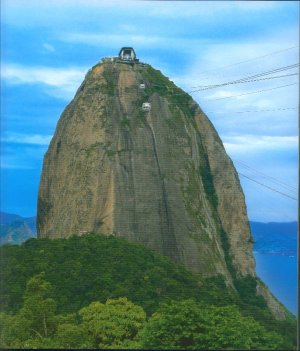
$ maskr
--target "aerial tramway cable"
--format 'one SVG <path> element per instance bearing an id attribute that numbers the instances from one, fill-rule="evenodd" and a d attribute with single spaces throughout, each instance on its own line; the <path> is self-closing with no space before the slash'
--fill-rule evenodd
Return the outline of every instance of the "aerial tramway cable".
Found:
<path id="1" fill-rule="evenodd" d="M 294 192 L 298 190 L 294 187 L 284 182 L 266 174 L 252 167 L 241 161 L 237 160 L 234 161 L 234 162 L 245 168 L 249 171 L 253 173 L 257 173 L 257 175 L 259 175 L 265 178 L 274 183 L 276 183 L 281 186 L 292 192 Z"/>
<path id="2" fill-rule="evenodd" d="M 267 54 L 243 61 L 242 61 L 228 65 L 210 69 L 199 73 L 199 75 L 202 75 L 208 72 L 214 72 L 212 71 L 222 70 L 225 68 L 231 67 L 245 63 L 260 59 L 267 57 L 283 52 L 299 47 L 299 45 L 296 45 L 294 46 L 280 50 Z M 195 88 L 197 87 L 193 87 L 191 88 Z"/>
<path id="3" fill-rule="evenodd" d="M 217 98 L 213 98 L 203 99 L 206 101 L 213 101 L 225 99 L 238 97 L 253 94 L 260 93 L 262 92 L 274 90 L 290 86 L 294 85 L 298 85 L 298 83 L 292 83 L 290 84 L 284 85 L 262 90 L 250 92 L 237 95 L 232 95 L 225 97 Z"/>
<path id="4" fill-rule="evenodd" d="M 266 185 L 251 178 L 239 172 L 238 173 L 239 175 L 252 181 L 260 185 L 269 189 L 270 190 L 280 194 L 293 200 L 298 201 L 297 198 L 295 198 L 289 195 L 275 189 Z"/>
<path id="5" fill-rule="evenodd" d="M 218 84 L 212 85 L 204 86 L 200 89 L 195 90 L 188 92 L 190 93 L 203 91 L 212 89 L 225 86 L 230 85 L 238 84 L 255 82 L 281 78 L 293 76 L 298 76 L 298 73 L 292 73 L 290 74 L 283 75 L 277 76 L 267 77 L 254 79 L 235 81 Z"/>
<path id="6" fill-rule="evenodd" d="M 242 78 L 229 82 L 220 84 L 204 86 L 198 86 L 193 88 L 198 88 L 198 87 L 202 88 L 214 86 L 220 86 L 223 84 L 237 83 L 248 80 L 258 78 L 275 73 L 281 72 L 287 70 L 293 69 L 299 67 L 299 63 L 289 65 L 280 67 L 267 71 L 262 72 L 246 77 Z"/>

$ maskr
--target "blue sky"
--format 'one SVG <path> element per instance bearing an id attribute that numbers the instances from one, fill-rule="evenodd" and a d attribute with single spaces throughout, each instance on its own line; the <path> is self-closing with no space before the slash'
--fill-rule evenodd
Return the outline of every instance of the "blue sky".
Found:
<path id="1" fill-rule="evenodd" d="M 140 60 L 158 69 L 186 91 L 194 91 L 196 87 L 223 83 L 298 63 L 299 49 L 299 2 L 279 1 L 211 1 L 191 2 L 59 0 L 48 1 L 26 0 L 1 0 L 1 206 L 2 210 L 27 216 L 35 215 L 38 187 L 43 158 L 61 113 L 71 100 L 89 68 L 105 56 L 116 56 L 121 46 L 133 46 Z M 245 193 L 249 219 L 263 222 L 297 220 L 297 201 L 257 184 L 245 177 L 253 179 L 291 197 L 297 198 L 298 176 L 298 76 L 290 76 L 231 85 L 190 93 L 212 121 L 237 169 L 242 175 L 240 179 Z M 298 73 L 298 67 L 270 75 L 266 77 Z"/>

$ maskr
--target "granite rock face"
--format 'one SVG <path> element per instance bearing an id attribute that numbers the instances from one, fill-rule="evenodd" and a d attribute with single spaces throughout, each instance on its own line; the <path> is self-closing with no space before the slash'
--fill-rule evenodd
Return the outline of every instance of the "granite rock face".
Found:
<path id="1" fill-rule="evenodd" d="M 236 171 L 214 127 L 192 98 L 176 86 L 158 71 L 148 65 L 140 64 L 131 65 L 114 62 L 105 62 L 96 65 L 89 71 L 71 103 L 67 106 L 58 123 L 55 134 L 45 156 L 39 191 L 37 228 L 39 237 L 58 238 L 93 232 L 121 236 L 155 250 L 205 277 L 221 274 L 229 286 L 233 284 L 232 265 L 239 276 L 255 276 L 255 263 L 252 253 L 252 240 L 248 222 L 244 197 Z M 151 111 L 142 111 L 143 102 L 151 102 Z M 142 80 L 146 84 L 145 89 L 139 87 Z"/>

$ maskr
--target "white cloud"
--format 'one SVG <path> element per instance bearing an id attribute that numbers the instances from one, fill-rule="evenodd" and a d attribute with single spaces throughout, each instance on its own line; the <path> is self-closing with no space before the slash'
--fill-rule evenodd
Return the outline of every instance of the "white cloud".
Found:
<path id="1" fill-rule="evenodd" d="M 56 51 L 53 45 L 47 43 L 43 43 L 43 47 L 46 51 L 50 52 L 54 52 Z"/>
<path id="2" fill-rule="evenodd" d="M 18 133 L 8 133 L 2 137 L 1 140 L 3 142 L 10 143 L 27 144 L 44 146 L 45 145 L 49 145 L 52 135 L 43 135 L 35 134 L 31 135 Z"/>
<path id="3" fill-rule="evenodd" d="M 295 47 L 298 42 L 298 28 L 293 28 L 293 30 L 285 31 L 284 35 L 265 36 L 264 38 L 251 38 L 240 42 L 239 40 L 222 43 L 203 43 L 205 46 L 201 48 L 201 52 L 194 51 L 189 69 L 186 73 L 186 78 L 190 86 L 194 86 L 206 84 L 214 84 L 224 80 L 234 80 L 236 77 L 252 75 L 279 67 L 297 63 L 298 59 L 299 48 Z M 294 48 L 282 52 L 282 49 L 293 48 Z"/>
<path id="4" fill-rule="evenodd" d="M 74 94 L 76 90 L 84 78 L 87 68 L 62 68 L 40 67 L 32 67 L 19 65 L 7 64 L 2 67 L 1 75 L 8 83 L 17 85 L 24 84 L 42 84 L 48 88 L 45 92 L 56 97 L 64 99 L 70 99 Z"/>
<path id="5" fill-rule="evenodd" d="M 176 5 L 171 1 L 120 1 L 78 0 L 71 2 L 68 0 L 28 0 L 25 2 L 22 0 L 2 0 L 3 4 L 3 9 L 5 22 L 11 24 L 25 26 L 32 25 L 46 25 L 61 24 L 64 22 L 69 23 L 74 20 L 78 23 L 85 23 L 86 14 L 90 13 L 95 14 L 100 18 L 102 13 L 109 14 L 121 12 L 125 14 L 131 13 L 136 14 L 137 19 L 145 14 L 149 17 L 170 19 L 177 18 L 197 18 L 203 22 L 207 23 L 213 18 L 222 18 L 226 20 L 233 13 L 241 15 L 249 15 L 249 11 L 260 13 L 263 11 L 269 11 L 273 9 L 279 9 L 283 6 L 280 1 L 257 1 L 252 4 L 252 1 L 200 1 L 196 2 L 176 1 Z"/>
<path id="6" fill-rule="evenodd" d="M 1 164 L 1 169 L 39 169 L 41 165 L 41 160 L 42 160 L 47 148 L 47 144 L 37 144 L 37 140 L 32 140 L 36 144 L 28 142 L 31 140 L 25 140 L 26 141 L 25 145 L 20 145 L 17 147 L 11 143 L 2 143 Z M 24 135 L 22 139 L 26 139 Z M 21 141 L 19 138 L 19 142 Z"/>
<path id="7" fill-rule="evenodd" d="M 246 135 L 238 135 L 236 136 L 223 136 L 224 147 L 228 153 L 235 154 L 246 154 L 249 152 L 257 151 L 261 151 L 266 152 L 266 150 L 272 150 L 274 151 L 279 150 L 283 150 L 294 149 L 298 148 L 298 136 L 268 136 Z"/>
<path id="8" fill-rule="evenodd" d="M 73 32 L 61 34 L 60 38 L 62 41 L 79 44 L 83 44 L 92 46 L 97 47 L 103 47 L 103 46 L 112 48 L 121 47 L 125 45 L 138 47 L 141 48 L 148 48 L 152 46 L 156 48 L 161 47 L 165 47 L 167 42 L 169 47 L 177 47 L 180 45 L 187 46 L 187 42 L 192 42 L 193 40 L 185 38 L 182 40 L 179 38 L 164 36 L 159 35 L 159 36 L 136 34 L 139 32 L 137 30 L 135 33 L 129 34 L 119 33 L 121 34 L 111 34 L 89 33 Z M 199 42 L 197 40 L 193 42 Z"/>
<path id="9" fill-rule="evenodd" d="M 125 24 L 121 24 L 120 23 L 119 28 L 121 31 L 132 32 L 136 31 L 138 29 L 135 25 L 131 24 L 129 24 L 123 23 Z"/>
<path id="10" fill-rule="evenodd" d="M 266 80 L 243 84 L 230 85 L 204 91 L 191 93 L 200 106 L 207 114 L 222 137 L 232 133 L 266 135 L 294 135 L 297 129 L 298 117 L 297 106 L 299 106 L 298 85 L 288 86 L 274 90 L 275 87 L 291 84 L 298 81 L 297 75 L 280 79 Z M 281 32 L 268 33 L 254 38 L 250 36 L 242 40 L 236 39 L 219 42 L 212 40 L 208 43 L 204 42 L 200 49 L 196 46 L 185 71 L 180 70 L 176 72 L 174 81 L 188 91 L 196 90 L 194 86 L 218 84 L 264 72 L 281 67 L 297 63 L 299 55 L 298 36 L 298 27 L 283 28 Z M 282 74 L 297 72 L 297 69 L 283 71 Z M 243 95 L 232 98 L 215 100 L 221 98 L 236 95 Z M 235 112 L 252 111 L 258 112 L 238 114 Z M 294 108 L 294 110 L 283 110 L 286 108 Z M 258 111 L 268 109 L 275 111 Z M 261 93 L 247 94 L 256 91 Z"/>
<path id="11" fill-rule="evenodd" d="M 273 8 L 277 7 L 281 7 L 281 4 L 278 4 L 278 1 L 236 1 L 231 4 L 235 7 L 240 9 L 244 11 L 248 11 L 250 10 L 254 11 L 258 11 L 267 10 L 268 11 Z"/>
<path id="12" fill-rule="evenodd" d="M 83 78 L 87 70 L 84 68 L 79 69 L 73 68 L 60 68 L 38 67 L 29 67 L 18 65 L 12 65 L 8 64 L 3 66 L 2 71 L 2 77 L 13 83 L 17 84 L 20 83 L 24 84 L 39 83 L 55 87 L 59 87 L 66 86 L 64 87 L 74 86 L 74 84 L 78 84 Z"/>
<path id="13" fill-rule="evenodd" d="M 220 16 L 224 18 L 234 14 L 245 15 L 245 14 L 249 15 L 249 11 L 262 13 L 260 11 L 269 11 L 273 9 L 280 8 L 282 5 L 275 1 L 257 1 L 253 3 L 252 1 L 207 1 L 193 2 L 188 4 L 184 1 L 177 1 L 175 6 L 173 2 L 164 1 L 162 2 L 156 2 L 155 5 L 148 8 L 147 14 L 154 17 L 179 18 L 189 18 L 198 17 L 202 21 L 210 21 L 213 16 L 214 20 Z"/>

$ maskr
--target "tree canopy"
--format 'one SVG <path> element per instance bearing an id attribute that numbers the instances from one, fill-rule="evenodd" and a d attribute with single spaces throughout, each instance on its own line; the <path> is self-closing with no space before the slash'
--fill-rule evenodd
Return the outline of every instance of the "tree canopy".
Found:
<path id="1" fill-rule="evenodd" d="M 227 290 L 223 278 L 215 277 L 206 280 L 189 272 L 182 266 L 175 264 L 168 259 L 140 245 L 131 243 L 123 239 L 112 236 L 104 236 L 93 234 L 89 234 L 81 237 L 75 236 L 68 239 L 30 239 L 21 246 L 4 245 L 0 250 L 2 262 L 2 269 L 0 273 L 0 280 L 6 283 L 0 285 L 0 310 L 16 312 L 22 306 L 22 297 L 26 287 L 27 280 L 43 271 L 45 279 L 52 284 L 53 290 L 59 313 L 69 313 L 74 312 L 94 301 L 104 302 L 110 298 L 126 297 L 144 308 L 147 314 L 153 313 L 157 308 L 160 302 L 172 299 L 186 299 L 191 297 L 215 304 L 224 305 L 234 301 L 233 291 Z"/>
<path id="2" fill-rule="evenodd" d="M 256 349 L 281 349 L 284 340 L 277 334 L 273 332 L 268 332 L 256 321 L 250 317 L 243 317 L 236 306 L 229 306 L 223 307 L 202 305 L 192 300 L 187 300 L 183 301 L 174 301 L 169 304 L 163 306 L 151 317 L 146 326 L 143 335 L 143 347 L 153 349 Z"/>
<path id="3" fill-rule="evenodd" d="M 95 348 L 112 348 L 116 349 L 121 348 L 134 348 L 139 346 L 138 339 L 139 333 L 143 328 L 146 321 L 146 315 L 143 309 L 124 298 L 117 299 L 110 299 L 104 304 L 98 302 L 94 302 L 79 311 L 79 314 L 82 318 L 84 328 L 86 329 L 93 340 Z"/>
<path id="4" fill-rule="evenodd" d="M 199 348 L 203 347 L 215 349 L 222 348 L 275 348 L 282 343 L 284 349 L 295 349 L 296 341 L 296 319 L 291 317 L 284 321 L 276 321 L 269 311 L 263 298 L 256 295 L 256 277 L 240 277 L 236 279 L 236 290 L 227 287 L 221 276 L 205 278 L 187 271 L 184 267 L 175 264 L 168 259 L 140 245 L 130 243 L 123 239 L 92 234 L 88 234 L 81 237 L 75 236 L 68 239 L 30 239 L 21 246 L 4 245 L 0 250 L 2 265 L 0 273 L 0 281 L 6 284 L 0 284 L 0 327 L 2 348 L 138 348 L 142 345 L 153 348 Z"/>

